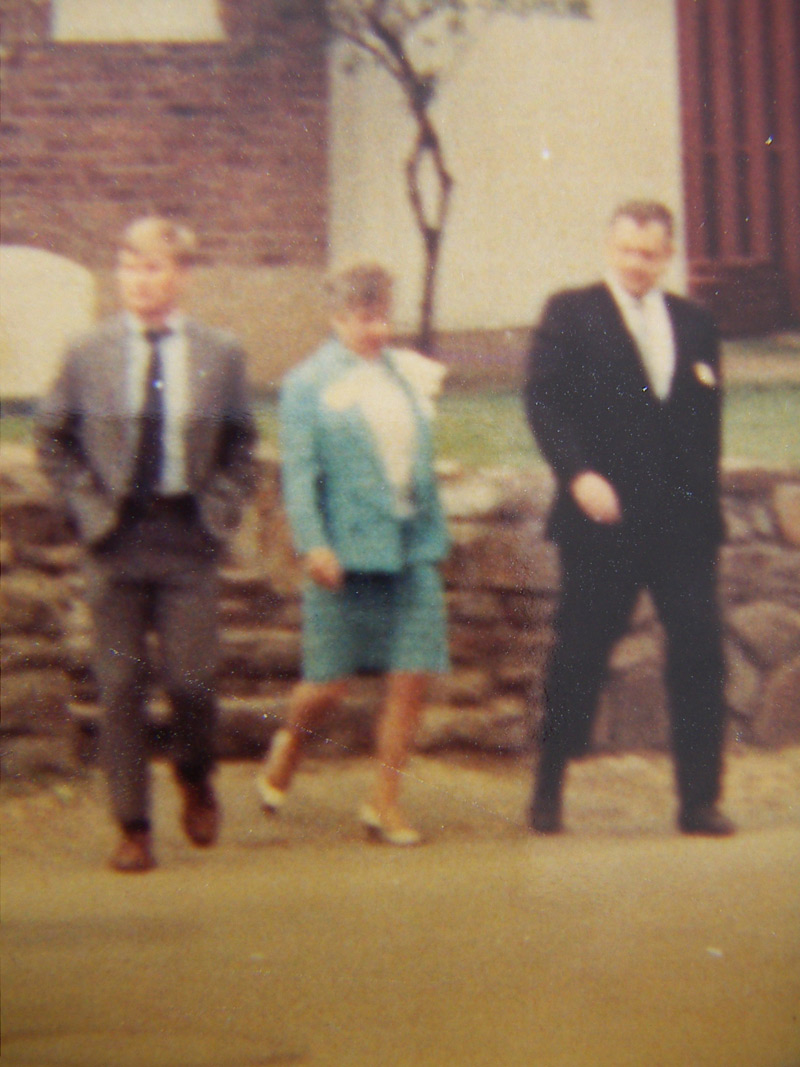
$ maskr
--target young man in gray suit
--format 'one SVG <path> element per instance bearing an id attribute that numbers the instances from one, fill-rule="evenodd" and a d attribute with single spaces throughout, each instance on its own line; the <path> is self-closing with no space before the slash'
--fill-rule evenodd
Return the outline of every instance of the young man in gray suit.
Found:
<path id="1" fill-rule="evenodd" d="M 529 817 L 533 831 L 554 834 L 562 829 L 562 793 L 567 762 L 587 751 L 600 686 L 611 647 L 622 634 L 639 589 L 650 589 L 666 633 L 668 690 L 679 802 L 678 825 L 683 833 L 726 835 L 735 827 L 718 809 L 724 732 L 723 659 L 715 579 L 717 555 L 723 532 L 718 483 L 721 396 L 718 335 L 707 313 L 689 301 L 663 292 L 658 285 L 672 256 L 673 220 L 668 208 L 653 202 L 629 202 L 615 211 L 608 235 L 608 271 L 605 282 L 556 294 L 547 305 L 532 348 L 525 399 L 530 426 L 558 481 L 548 532 L 560 549 L 562 569 L 561 601 L 555 623 L 556 642 L 546 682 L 546 704 L 536 785 Z"/>
<path id="2" fill-rule="evenodd" d="M 95 628 L 95 670 L 105 714 L 102 742 L 113 812 L 122 835 L 109 863 L 117 871 L 136 872 L 153 868 L 146 733 L 146 694 L 151 677 L 146 640 L 150 628 L 158 634 L 162 680 L 172 708 L 173 766 L 183 802 L 183 828 L 194 845 L 209 846 L 218 838 L 219 810 L 212 783 L 217 655 L 217 561 L 254 486 L 254 428 L 247 396 L 244 353 L 231 337 L 187 319 L 178 308 L 188 282 L 195 244 L 192 232 L 165 219 L 150 217 L 134 221 L 124 233 L 118 255 L 116 276 L 123 313 L 81 339 L 68 350 L 58 378 L 42 405 L 37 429 L 40 461 L 64 500 L 86 550 L 87 593 Z"/>

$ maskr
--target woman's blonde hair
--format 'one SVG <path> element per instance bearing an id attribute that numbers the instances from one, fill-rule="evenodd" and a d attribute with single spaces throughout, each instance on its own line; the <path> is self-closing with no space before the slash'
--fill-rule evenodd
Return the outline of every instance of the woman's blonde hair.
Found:
<path id="1" fill-rule="evenodd" d="M 387 270 L 377 263 L 359 263 L 333 273 L 326 282 L 326 291 L 330 310 L 334 315 L 338 312 L 365 309 L 388 309 L 391 303 L 393 283 L 392 277 Z"/>

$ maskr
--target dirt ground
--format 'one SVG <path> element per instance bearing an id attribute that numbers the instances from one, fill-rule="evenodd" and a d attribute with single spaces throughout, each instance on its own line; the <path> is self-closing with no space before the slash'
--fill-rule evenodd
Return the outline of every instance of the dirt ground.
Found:
<path id="1" fill-rule="evenodd" d="M 547 840 L 526 833 L 523 818 L 530 782 L 526 763 L 474 757 L 415 758 L 408 773 L 408 809 L 428 840 L 419 850 L 367 845 L 354 817 L 373 770 L 369 760 L 311 761 L 304 765 L 284 815 L 269 821 L 257 809 L 250 764 L 224 764 L 217 779 L 226 817 L 221 842 L 213 851 L 194 850 L 180 837 L 174 788 L 164 765 L 155 766 L 154 803 L 159 868 L 144 876 L 119 876 L 103 868 L 113 840 L 100 776 L 34 790 L 0 792 L 3 931 L 2 974 L 2 1063 L 15 1067 L 255 1067 L 293 1064 L 327 1067 L 800 1067 L 800 747 L 777 752 L 732 751 L 727 762 L 725 809 L 741 826 L 731 840 L 693 839 L 676 835 L 670 761 L 654 754 L 593 758 L 572 767 L 566 797 L 566 834 Z"/>

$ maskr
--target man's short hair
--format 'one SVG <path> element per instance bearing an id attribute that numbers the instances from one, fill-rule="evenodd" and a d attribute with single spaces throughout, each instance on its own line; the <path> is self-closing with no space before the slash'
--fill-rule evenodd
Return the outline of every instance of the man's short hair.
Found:
<path id="1" fill-rule="evenodd" d="M 387 310 L 391 304 L 393 281 L 392 277 L 386 269 L 377 263 L 359 263 L 334 273 L 326 281 L 326 291 L 332 315 L 344 311 L 363 310 Z"/>
<path id="2" fill-rule="evenodd" d="M 630 218 L 639 226 L 644 226 L 654 222 L 663 226 L 668 239 L 674 236 L 674 218 L 670 209 L 658 201 L 638 200 L 632 200 L 619 205 L 613 213 L 610 222 L 612 226 L 621 218 Z"/>
<path id="3" fill-rule="evenodd" d="M 193 231 L 185 226 L 159 216 L 147 216 L 135 220 L 128 225 L 123 233 L 120 245 L 121 250 L 142 253 L 157 251 L 167 251 L 180 266 L 189 267 L 195 262 L 197 254 L 197 243 Z"/>

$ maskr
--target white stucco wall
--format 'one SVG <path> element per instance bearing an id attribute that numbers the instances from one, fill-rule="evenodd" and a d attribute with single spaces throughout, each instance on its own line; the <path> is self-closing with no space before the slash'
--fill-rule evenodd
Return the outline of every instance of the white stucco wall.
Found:
<path id="1" fill-rule="evenodd" d="M 68 340 L 88 328 L 93 323 L 96 307 L 96 286 L 92 274 L 79 264 L 44 250 L 21 246 L 0 246 L 0 290 L 3 296 L 0 311 L 0 397 L 25 399 L 42 395 L 53 380 Z"/>
<path id="2" fill-rule="evenodd" d="M 456 183 L 440 273 L 437 325 L 444 329 L 496 328 L 528 324 L 552 289 L 592 278 L 602 270 L 602 239 L 606 220 L 616 203 L 631 196 L 663 199 L 680 217 L 682 204 L 677 52 L 674 0 L 593 0 L 593 19 L 577 20 L 538 15 L 523 20 L 500 15 L 483 27 L 453 68 L 435 107 L 448 162 Z M 332 62 L 331 185 L 331 250 L 334 263 L 364 255 L 384 261 L 400 278 L 396 311 L 401 326 L 415 325 L 422 261 L 421 248 L 405 193 L 403 170 L 412 130 L 391 78 L 368 64 L 348 75 L 337 61 Z M 671 284 L 683 287 L 683 260 L 679 254 Z"/>
<path id="3" fill-rule="evenodd" d="M 225 37 L 215 0 L 51 0 L 51 33 L 54 40 L 64 42 L 169 41 L 173 42 L 222 41 Z"/>

